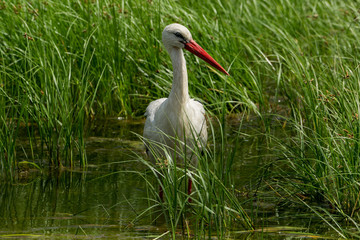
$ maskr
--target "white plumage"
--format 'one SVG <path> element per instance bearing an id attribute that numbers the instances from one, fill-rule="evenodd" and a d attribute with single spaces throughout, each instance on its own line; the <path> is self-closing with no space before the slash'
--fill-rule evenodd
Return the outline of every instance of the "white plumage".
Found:
<path id="1" fill-rule="evenodd" d="M 164 156 L 163 147 L 167 148 L 172 157 L 174 151 L 183 151 L 184 147 L 180 142 L 186 142 L 187 149 L 186 150 L 187 157 L 191 159 L 192 163 L 196 165 L 196 158 L 193 154 L 193 150 L 198 146 L 200 150 L 206 146 L 207 138 L 207 128 L 204 108 L 201 103 L 190 98 L 188 91 L 188 79 L 185 60 L 183 50 L 184 48 L 193 53 L 221 71 L 228 74 L 217 62 L 213 59 L 194 41 L 188 29 L 180 24 L 172 24 L 165 27 L 162 36 L 162 40 L 166 49 L 169 53 L 172 61 L 173 69 L 173 79 L 172 88 L 168 98 L 162 98 L 151 102 L 147 108 L 145 113 L 146 119 L 143 137 L 148 140 L 147 147 L 147 152 L 151 160 L 155 162 L 155 156 L 151 153 L 154 151 L 160 156 Z M 179 153 L 177 156 L 176 160 L 180 160 Z M 156 147 L 160 143 L 162 147 Z M 148 150 L 152 147 L 152 151 Z"/>

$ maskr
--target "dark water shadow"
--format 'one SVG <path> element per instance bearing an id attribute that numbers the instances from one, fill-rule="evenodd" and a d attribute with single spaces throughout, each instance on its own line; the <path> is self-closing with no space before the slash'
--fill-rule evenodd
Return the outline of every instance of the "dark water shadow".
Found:
<path id="1" fill-rule="evenodd" d="M 167 231 L 164 221 L 152 222 L 154 216 L 142 218 L 134 224 L 133 220 L 149 205 L 145 182 L 136 172 L 144 172 L 145 168 L 136 159 L 135 154 L 144 156 L 144 148 L 141 142 L 134 133 L 142 134 L 144 121 L 119 120 L 115 118 L 95 121 L 88 125 L 87 129 L 86 146 L 89 166 L 85 169 L 64 169 L 54 172 L 50 171 L 43 173 L 27 171 L 16 183 L 0 183 L 0 237 L 12 237 L 19 238 L 26 237 L 77 238 L 89 236 L 96 238 L 104 237 L 119 239 L 126 238 L 130 239 L 142 237 L 155 238 Z M 242 133 L 237 144 L 239 144 L 232 170 L 233 181 L 239 193 L 239 198 L 243 199 L 247 210 L 256 220 L 256 225 L 271 229 L 275 226 L 297 226 L 298 238 L 302 232 L 309 231 L 309 225 L 316 223 L 316 219 L 310 217 L 303 209 L 286 211 L 290 206 L 282 206 L 274 199 L 273 195 L 262 192 L 258 185 L 265 183 L 260 179 L 264 173 L 263 166 L 274 160 L 271 153 L 268 141 L 259 131 L 259 124 L 257 120 L 249 120 L 241 129 Z M 285 237 L 276 231 L 261 232 L 234 232 L 233 237 L 241 239 L 257 239 L 260 235 L 278 239 Z M 234 137 L 239 129 L 239 122 L 233 119 L 228 121 L 226 129 L 227 143 L 226 147 L 230 153 L 235 144 Z M 294 233 L 294 228 L 287 231 Z"/>

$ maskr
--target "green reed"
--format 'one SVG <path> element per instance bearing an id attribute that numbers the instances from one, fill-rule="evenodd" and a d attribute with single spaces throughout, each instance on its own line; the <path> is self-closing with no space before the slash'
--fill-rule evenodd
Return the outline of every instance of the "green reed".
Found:
<path id="1" fill-rule="evenodd" d="M 327 204 L 329 209 L 322 208 L 323 214 L 334 217 L 341 216 L 348 221 L 339 222 L 339 232 L 344 236 L 343 228 L 348 222 L 357 228 L 359 199 L 358 195 L 359 121 L 359 22 L 358 1 L 338 0 L 314 1 L 310 0 L 298 1 L 283 0 L 263 1 L 224 0 L 218 1 L 124 1 L 30 1 L 0 1 L 0 102 L 2 106 L 0 112 L 1 172 L 13 177 L 21 146 L 18 142 L 20 137 L 27 137 L 31 146 L 26 158 L 39 166 L 86 165 L 85 122 L 93 117 L 104 116 L 118 116 L 133 117 L 142 116 L 148 103 L 152 100 L 167 96 L 171 87 L 172 76 L 170 59 L 161 42 L 161 32 L 168 23 L 178 22 L 189 28 L 195 40 L 229 71 L 230 77 L 224 78 L 200 60 L 187 54 L 190 95 L 202 100 L 211 114 L 226 113 L 255 112 L 262 122 L 261 130 L 269 143 L 276 144 L 276 158 L 288 160 L 276 162 L 278 168 L 291 169 L 291 174 L 283 170 L 282 190 L 307 196 L 299 204 L 312 207 Z M 274 133 L 276 124 L 281 124 L 288 137 L 280 140 Z M 290 176 L 296 176 L 297 181 L 291 181 Z M 278 176 L 279 172 L 267 173 Z M 222 171 L 213 166 L 213 171 Z"/>
<path id="2" fill-rule="evenodd" d="M 199 238 L 212 237 L 225 238 L 230 234 L 230 230 L 239 229 L 254 229 L 252 221 L 243 208 L 243 204 L 237 195 L 236 190 L 233 185 L 233 174 L 237 173 L 232 170 L 236 148 L 231 149 L 229 153 L 225 153 L 228 143 L 222 130 L 220 136 L 215 136 L 214 127 L 211 123 L 210 127 L 212 136 L 210 149 L 193 148 L 193 154 L 198 158 L 198 166 L 193 166 L 190 159 L 179 151 L 174 155 L 172 150 L 158 144 L 149 142 L 145 139 L 142 139 L 157 158 L 156 164 L 153 164 L 139 156 L 139 161 L 143 163 L 147 168 L 147 172 L 141 174 L 146 181 L 149 199 L 149 207 L 139 217 L 147 215 L 153 215 L 153 221 L 158 221 L 159 218 L 164 218 L 169 230 L 170 237 L 176 240 L 176 234 L 180 232 L 184 236 Z M 152 150 L 155 145 L 163 149 L 166 155 L 158 155 L 157 152 Z M 187 194 L 188 180 L 192 179 L 193 189 L 191 195 Z M 222 129 L 221 121 L 213 123 L 218 127 Z M 159 192 L 160 187 L 163 192 L 163 199 L 160 199 Z M 185 160 L 177 163 L 179 157 Z M 184 143 L 186 147 L 186 140 Z"/>
<path id="3" fill-rule="evenodd" d="M 171 22 L 179 22 L 189 27 L 194 34 L 194 38 L 206 48 L 223 66 L 226 61 L 233 62 L 232 68 L 239 68 L 237 58 L 239 51 L 228 51 L 236 54 L 224 59 L 226 48 L 220 47 L 221 30 L 210 25 L 200 27 L 194 11 L 185 12 L 176 2 L 168 1 L 147 2 L 137 1 L 109 1 L 93 2 L 47 1 L 43 2 L 11 1 L 1 3 L 0 25 L 1 39 L 0 52 L 1 56 L 2 96 L 5 107 L 14 101 L 26 111 L 19 121 L 31 126 L 28 130 L 33 149 L 38 149 L 32 159 L 42 157 L 49 159 L 52 165 L 74 165 L 74 159 L 84 165 L 86 157 L 83 137 L 84 131 L 84 122 L 91 117 L 108 115 L 141 116 L 149 101 L 168 94 L 171 84 L 170 59 L 164 51 L 161 42 L 161 33 L 165 25 Z M 214 73 L 212 69 L 205 67 L 203 63 L 190 57 L 189 71 L 197 73 L 190 76 L 191 93 L 208 102 L 211 109 L 220 108 L 219 101 L 224 93 L 227 97 L 228 109 L 233 112 L 241 110 L 247 105 L 256 110 L 255 103 L 251 99 L 255 94 L 247 89 L 257 84 L 249 66 L 239 63 L 245 78 L 251 79 L 246 87 L 234 78 L 228 78 L 228 92 L 222 89 L 222 78 Z M 8 117 L 7 112 L 3 111 L 3 118 Z M 215 10 L 217 6 L 212 4 L 211 8 Z M 181 21 L 181 16 L 188 21 Z"/>
<path id="4" fill-rule="evenodd" d="M 358 190 L 359 184 L 358 150 L 359 140 L 359 58 L 359 50 L 356 46 L 359 38 L 357 31 L 359 29 L 357 8 L 354 2 L 326 1 L 312 6 L 310 2 L 304 3 L 300 6 L 289 1 L 282 1 L 284 13 L 280 18 L 287 17 L 286 25 L 279 25 L 278 20 L 266 18 L 262 23 L 267 38 L 273 49 L 270 50 L 271 64 L 267 65 L 270 78 L 276 83 L 275 94 L 275 100 L 279 100 L 283 104 L 272 103 L 268 105 L 271 114 L 264 114 L 262 118 L 269 116 L 276 119 L 283 127 L 287 137 L 279 139 L 272 133 L 267 134 L 276 145 L 278 159 L 286 159 L 286 161 L 275 161 L 282 178 L 279 191 L 284 191 L 291 197 L 297 196 L 296 200 L 308 207 L 342 237 L 356 236 L 355 232 L 359 230 L 359 216 L 358 212 L 359 198 Z M 290 28 L 286 26 L 295 24 L 299 26 Z M 351 227 L 357 230 L 346 230 Z"/>

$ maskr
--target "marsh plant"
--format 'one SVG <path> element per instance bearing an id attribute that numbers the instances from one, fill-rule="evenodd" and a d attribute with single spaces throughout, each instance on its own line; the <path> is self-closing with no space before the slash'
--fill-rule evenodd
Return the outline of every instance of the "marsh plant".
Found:
<path id="1" fill-rule="evenodd" d="M 224 152 L 227 142 L 226 138 L 216 139 L 213 126 L 211 123 L 211 149 L 200 148 L 192 149 L 193 153 L 198 158 L 198 163 L 195 167 L 187 156 L 189 153 L 186 149 L 186 141 L 178 144 L 184 145 L 184 151 L 179 151 L 174 155 L 175 150 L 171 150 L 168 146 L 162 146 L 157 143 L 156 150 L 162 147 L 164 155 L 160 155 L 154 151 L 153 153 L 157 160 L 154 164 L 139 156 L 139 161 L 143 163 L 147 168 L 147 172 L 140 173 L 147 182 L 149 207 L 138 217 L 153 216 L 153 223 L 159 219 L 164 218 L 169 230 L 168 234 L 175 240 L 176 234 L 181 233 L 185 236 L 198 238 L 213 237 L 224 238 L 229 235 L 230 231 L 236 229 L 255 229 L 251 219 L 243 208 L 243 204 L 239 198 L 235 188 L 232 167 L 237 148 L 232 149 L 230 153 L 226 154 Z M 143 139 L 144 143 L 148 146 L 150 150 L 155 149 L 150 146 L 156 143 L 150 143 L 147 139 Z M 219 121 L 214 123 L 220 128 L 220 136 L 224 136 L 222 126 Z M 188 193 L 188 181 L 190 178 L 192 182 L 192 192 Z"/>
<path id="2" fill-rule="evenodd" d="M 286 199 L 291 203 L 296 198 L 297 203 L 311 209 L 341 236 L 348 237 L 358 231 L 359 209 L 359 89 L 360 24 L 359 1 L 348 0 L 300 1 L 281 0 L 263 1 L 222 0 L 218 1 L 124 1 L 18 1 L 0 1 L 0 147 L 1 175 L 11 180 L 19 167 L 19 155 L 26 155 L 22 159 L 36 167 L 86 165 L 85 122 L 95 117 L 114 116 L 133 117 L 142 116 L 149 101 L 169 95 L 172 78 L 170 59 L 164 51 L 160 39 L 164 26 L 176 22 L 188 27 L 196 38 L 220 64 L 227 67 L 230 77 L 224 78 L 215 73 L 211 67 L 198 67 L 203 63 L 192 57 L 188 57 L 190 95 L 200 98 L 210 113 L 216 115 L 223 110 L 227 114 L 249 113 L 257 116 L 261 123 L 258 129 L 275 150 L 273 166 L 276 171 L 267 171 L 269 179 L 282 179 L 277 185 L 288 194 Z M 194 185 L 205 179 L 205 183 L 223 185 L 223 196 L 230 186 L 223 174 L 228 163 L 220 165 L 212 164 L 216 158 L 222 159 L 223 152 L 211 152 L 202 156 L 208 161 L 200 161 L 198 172 L 181 167 L 176 167 L 186 178 L 194 177 Z M 187 204 L 185 193 L 180 210 L 186 206 L 201 205 L 200 192 L 206 187 L 198 185 L 191 204 Z M 206 162 L 217 180 L 201 176 L 207 171 L 201 162 Z M 277 138 L 275 126 L 282 126 L 287 138 Z M 227 199 L 220 209 L 226 209 L 231 201 Z M 21 143 L 20 138 L 27 139 L 27 146 Z M 211 215 L 209 210 L 204 206 L 204 214 Z M 220 200 L 217 195 L 209 202 Z M 234 200 L 230 208 L 236 209 Z M 242 161 L 234 157 L 231 161 Z"/>

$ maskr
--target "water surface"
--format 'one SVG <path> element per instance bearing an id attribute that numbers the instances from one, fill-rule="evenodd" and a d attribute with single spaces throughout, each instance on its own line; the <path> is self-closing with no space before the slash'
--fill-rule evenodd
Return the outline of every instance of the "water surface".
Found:
<path id="1" fill-rule="evenodd" d="M 137 161 L 136 155 L 144 155 L 143 145 L 136 134 L 142 134 L 143 121 L 134 121 L 113 119 L 98 120 L 89 125 L 86 141 L 87 153 L 89 166 L 85 169 L 76 168 L 71 170 L 66 168 L 61 171 L 44 173 L 37 172 L 20 174 L 20 180 L 14 184 L 8 183 L 0 183 L 0 237 L 22 238 L 26 237 L 43 238 L 49 237 L 63 239 L 86 238 L 131 239 L 140 238 L 155 238 L 167 231 L 166 227 L 164 222 L 153 223 L 151 218 L 147 217 L 134 221 L 139 214 L 149 206 L 145 182 L 136 172 L 145 172 L 144 166 Z M 263 198 L 257 201 L 249 200 L 246 208 L 256 208 L 256 213 L 260 215 L 257 225 L 264 227 L 267 233 L 262 233 L 234 232 L 233 237 L 238 238 L 252 238 L 257 239 L 266 236 L 272 239 L 292 236 L 301 237 L 301 233 L 307 233 L 303 228 L 293 228 L 307 226 L 317 221 L 306 215 L 294 215 L 294 211 L 287 212 L 277 207 L 273 201 Z M 257 171 L 262 165 L 271 160 L 264 151 L 265 140 L 252 132 L 259 127 L 250 121 L 240 130 L 251 134 L 242 136 L 239 141 L 240 146 L 235 159 L 233 174 L 236 188 L 239 189 L 239 197 L 251 199 L 251 196 L 246 196 L 246 192 L 255 187 L 258 181 Z M 227 130 L 226 136 L 230 139 L 234 137 L 239 125 L 237 121 L 230 121 Z M 233 148 L 230 140 L 227 148 Z M 293 226 L 288 228 L 283 226 Z"/>

